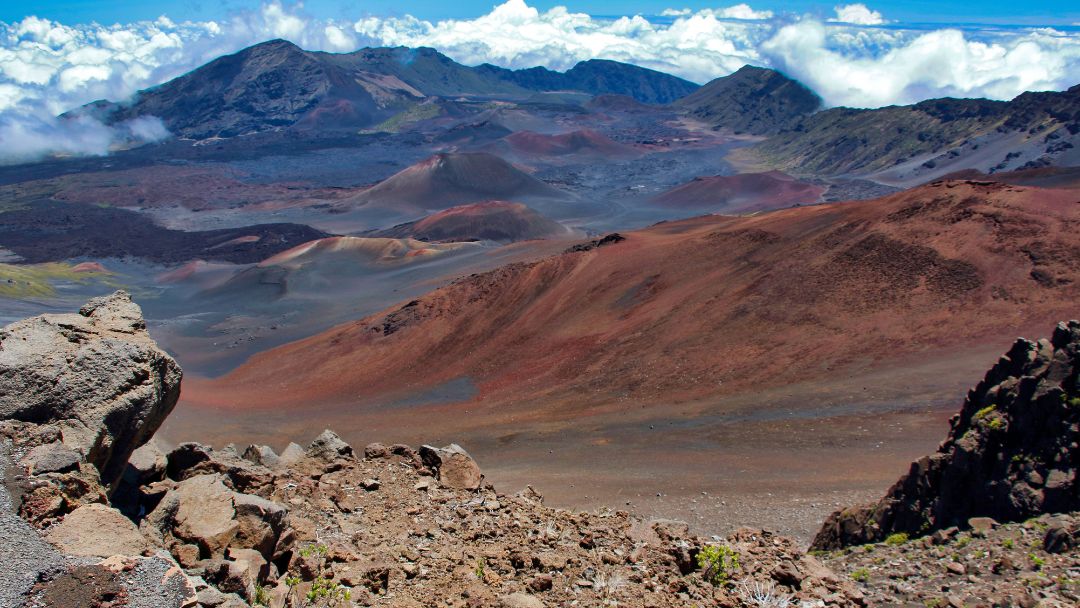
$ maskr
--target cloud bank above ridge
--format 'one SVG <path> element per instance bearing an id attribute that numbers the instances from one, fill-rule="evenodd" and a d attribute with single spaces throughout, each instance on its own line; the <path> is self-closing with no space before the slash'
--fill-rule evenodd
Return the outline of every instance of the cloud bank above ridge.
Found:
<path id="1" fill-rule="evenodd" d="M 560 7 L 541 12 L 521 0 L 509 0 L 478 18 L 433 22 L 414 17 L 366 17 L 351 21 L 317 19 L 306 15 L 300 5 L 286 5 L 274 0 L 255 11 L 239 12 L 226 20 L 177 23 L 164 16 L 155 21 L 113 25 L 66 24 L 30 17 L 13 24 L 0 24 L 0 150 L 11 156 L 12 133 L 39 132 L 92 144 L 56 146 L 63 153 L 102 154 L 101 137 L 88 137 L 68 121 L 56 121 L 53 116 L 96 99 L 125 100 L 139 90 L 164 82 L 216 57 L 271 38 L 285 38 L 306 49 L 345 52 L 365 46 L 430 46 L 465 64 L 489 63 L 514 68 L 542 65 L 560 71 L 591 58 L 613 59 L 661 70 L 702 83 L 750 64 L 780 69 L 818 91 L 829 105 L 868 107 L 909 103 L 940 96 L 1011 98 L 1026 90 L 1060 90 L 1080 82 L 1080 31 L 1044 28 L 905 28 L 863 4 L 837 5 L 830 19 L 758 10 L 747 4 L 695 11 L 673 8 L 654 18 L 638 15 L 606 20 Z M 132 136 L 130 129 L 116 135 L 103 149 Z M 141 130 L 161 136 L 159 129 Z"/>

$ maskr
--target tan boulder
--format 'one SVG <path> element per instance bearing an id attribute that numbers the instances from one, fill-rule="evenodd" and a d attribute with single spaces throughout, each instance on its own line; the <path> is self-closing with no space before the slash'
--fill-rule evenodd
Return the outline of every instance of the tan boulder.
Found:
<path id="1" fill-rule="evenodd" d="M 425 445 L 420 448 L 420 456 L 424 465 L 435 471 L 437 478 L 444 487 L 465 490 L 475 490 L 480 488 L 483 478 L 480 468 L 470 455 L 457 444 L 452 444 L 443 448 L 436 448 L 432 446 Z"/>
<path id="2" fill-rule="evenodd" d="M 202 551 L 209 555 L 213 555 L 223 551 L 235 537 L 239 529 L 239 523 L 235 518 L 235 511 L 230 490 L 222 483 L 221 478 L 215 475 L 205 475 L 191 478 L 182 482 L 162 500 L 164 504 L 175 500 L 176 508 L 174 517 L 175 525 L 172 531 L 176 537 L 199 545 Z"/>
<path id="3" fill-rule="evenodd" d="M 544 603 L 539 599 L 531 595 L 523 593 L 513 593 L 499 598 L 499 605 L 503 608 L 544 608 Z"/>
<path id="4" fill-rule="evenodd" d="M 179 483 L 166 494 L 155 510 L 150 513 L 144 522 L 144 531 L 158 539 L 161 544 L 179 546 L 191 543 L 199 547 L 202 558 L 222 558 L 228 548 L 257 550 L 266 560 L 271 558 L 285 524 L 286 511 L 284 507 L 260 497 L 236 492 L 225 486 L 221 473 L 190 477 Z"/>
<path id="5" fill-rule="evenodd" d="M 50 528 L 47 534 L 47 540 L 64 552 L 73 555 L 106 557 L 114 555 L 140 556 L 147 549 L 148 543 L 133 522 L 115 509 L 101 504 L 88 504 L 78 508 L 69 514 L 58 524 Z"/>

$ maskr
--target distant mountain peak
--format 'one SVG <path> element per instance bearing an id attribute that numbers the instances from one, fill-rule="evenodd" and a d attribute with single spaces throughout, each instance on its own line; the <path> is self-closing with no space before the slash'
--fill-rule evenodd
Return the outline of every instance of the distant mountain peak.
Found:
<path id="1" fill-rule="evenodd" d="M 684 79 L 652 69 L 608 59 L 589 59 L 578 63 L 564 73 L 541 67 L 512 70 L 482 63 L 477 69 L 527 89 L 541 91 L 566 90 L 577 90 L 596 95 L 611 94 L 624 95 L 643 103 L 658 104 L 670 103 L 687 95 L 698 89 L 698 85 Z"/>
<path id="2" fill-rule="evenodd" d="M 677 107 L 717 128 L 727 128 L 733 131 L 758 135 L 770 135 L 786 130 L 805 117 L 821 109 L 823 101 L 816 93 L 801 83 L 776 70 L 749 65 L 745 65 L 734 73 L 715 79 L 676 103 Z"/>

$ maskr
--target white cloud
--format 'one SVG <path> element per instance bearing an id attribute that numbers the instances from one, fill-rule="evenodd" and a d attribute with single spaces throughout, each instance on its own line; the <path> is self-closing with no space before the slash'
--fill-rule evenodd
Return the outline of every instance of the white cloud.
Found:
<path id="1" fill-rule="evenodd" d="M 830 30 L 821 23 L 802 21 L 781 28 L 774 36 L 762 44 L 762 51 L 772 64 L 821 93 L 830 104 L 866 107 L 912 103 L 934 97 L 946 96 L 1009 99 L 1026 90 L 1059 90 L 1080 82 L 1080 40 L 1052 30 L 1031 31 L 1019 36 L 991 41 L 973 41 L 958 29 L 945 29 L 901 37 L 898 42 L 893 34 L 883 33 L 883 48 L 877 53 L 854 57 L 840 49 L 830 47 Z"/>
<path id="2" fill-rule="evenodd" d="M 725 19 L 756 20 L 760 20 L 771 19 L 775 14 L 771 11 L 765 10 L 759 11 L 755 10 L 746 3 L 739 4 L 719 9 L 703 9 L 698 13 Z M 669 8 L 661 11 L 660 16 L 671 17 L 680 17 L 695 14 L 690 8 L 676 9 Z"/>
<path id="3" fill-rule="evenodd" d="M 168 137 L 169 133 L 160 120 L 154 117 L 140 117 L 117 125 L 107 126 L 88 116 L 79 116 L 66 119 L 0 112 L 0 165 L 34 161 L 49 156 L 102 156 L 119 147 L 128 147 L 159 141 Z"/>
<path id="4" fill-rule="evenodd" d="M 755 10 L 747 4 L 744 3 L 713 11 L 714 15 L 721 18 L 749 20 L 760 20 L 771 19 L 775 14 L 771 11 L 766 10 L 758 11 Z"/>
<path id="5" fill-rule="evenodd" d="M 93 128 L 69 122 L 52 124 L 52 116 L 96 99 L 126 100 L 139 89 L 158 84 L 220 56 L 271 38 L 284 37 L 307 49 L 345 52 L 364 46 L 431 46 L 466 64 L 492 63 L 513 69 L 538 65 L 561 70 L 590 58 L 614 59 L 665 71 L 700 83 L 728 74 L 747 63 L 780 69 L 817 90 L 830 105 L 879 106 L 947 95 L 1007 99 L 1029 89 L 1064 89 L 1080 81 L 1080 33 L 1045 29 L 913 30 L 891 23 L 861 3 L 838 7 L 836 18 L 824 22 L 809 17 L 758 10 L 747 4 L 704 10 L 670 9 L 663 24 L 638 15 L 602 20 L 558 6 L 542 12 L 520 0 L 509 0 L 476 18 L 433 22 L 410 16 L 328 21 L 312 18 L 297 7 L 274 0 L 253 11 L 239 12 L 221 21 L 177 22 L 167 17 L 124 25 L 66 24 L 33 17 L 11 24 L 0 23 L 0 124 L 0 147 L 11 150 L 10 142 L 26 142 L 25 134 L 51 129 L 54 137 L 69 136 L 76 144 L 55 146 L 57 151 L 104 150 L 131 134 L 121 134 L 103 145 Z"/>
<path id="6" fill-rule="evenodd" d="M 881 13 L 870 9 L 864 4 L 852 4 L 835 7 L 836 17 L 829 19 L 829 21 L 868 26 L 879 25 L 886 23 Z"/>

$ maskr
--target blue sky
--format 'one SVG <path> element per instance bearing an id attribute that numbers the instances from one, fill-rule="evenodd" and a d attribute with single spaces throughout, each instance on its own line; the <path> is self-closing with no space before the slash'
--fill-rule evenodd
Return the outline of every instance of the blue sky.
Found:
<path id="1" fill-rule="evenodd" d="M 164 14 L 176 21 L 219 19 L 234 11 L 257 8 L 261 0 L 172 0 L 153 2 L 142 0 L 36 0 L 30 3 L 7 0 L 0 4 L 0 21 L 12 22 L 33 15 L 66 23 L 123 23 L 154 18 Z M 888 19 L 908 23 L 976 23 L 1030 25 L 1071 25 L 1080 22 L 1080 3 L 1076 0 L 1038 0 L 1031 2 L 1000 0 L 963 1 L 951 0 L 879 0 L 865 3 L 871 8 L 882 13 Z M 348 1 L 334 0 L 306 0 L 303 11 L 317 17 L 335 19 L 354 19 L 363 15 L 396 16 L 408 14 L 424 19 L 436 19 L 473 17 L 489 12 L 496 2 L 492 0 L 407 0 L 403 1 L 381 0 Z M 538 0 L 529 4 L 543 10 L 560 5 L 596 16 L 629 15 L 656 15 L 668 8 L 689 8 L 694 10 L 728 6 L 738 1 L 704 2 L 696 0 L 630 0 L 617 2 L 609 0 L 574 0 L 567 2 Z M 749 3 L 754 9 L 824 16 L 830 15 L 834 6 L 845 2 L 824 2 L 812 0 L 765 0 Z"/>

